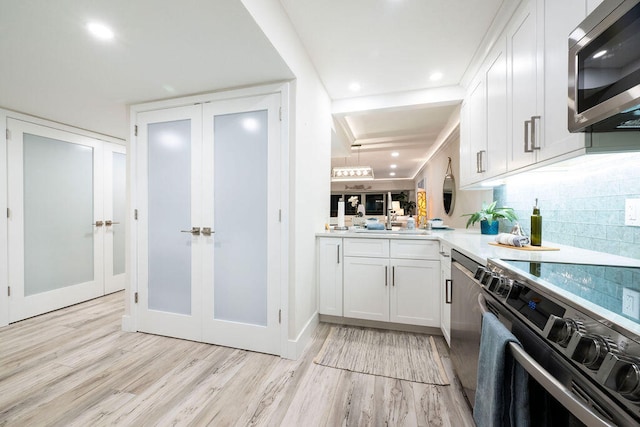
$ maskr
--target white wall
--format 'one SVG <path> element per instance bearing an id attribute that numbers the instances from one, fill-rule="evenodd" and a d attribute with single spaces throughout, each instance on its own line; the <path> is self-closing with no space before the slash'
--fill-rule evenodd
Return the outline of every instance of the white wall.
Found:
<path id="1" fill-rule="evenodd" d="M 460 168 L 459 161 L 459 134 L 456 129 L 441 146 L 439 150 L 431 157 L 423 169 L 418 174 L 415 181 L 416 185 L 420 180 L 424 179 L 427 199 L 427 212 L 428 218 L 442 218 L 445 224 L 453 228 L 464 229 L 468 218 L 460 215 L 474 212 L 481 208 L 483 201 L 491 202 L 493 196 L 491 190 L 468 191 L 460 190 L 459 185 Z M 456 186 L 455 204 L 449 216 L 444 212 L 442 188 L 447 169 L 449 156 L 452 160 L 452 168 Z M 475 228 L 480 227 L 476 224 Z"/>
<path id="2" fill-rule="evenodd" d="M 290 184 L 288 220 L 290 233 L 289 244 L 289 287 L 287 316 L 289 327 L 289 340 L 297 344 L 296 353 L 301 350 L 317 319 L 317 304 L 315 244 L 315 233 L 323 230 L 324 224 L 329 214 L 331 138 L 331 102 L 297 34 L 278 0 L 242 0 L 244 5 L 296 77 L 292 85 L 289 116 L 290 130 L 289 140 L 290 156 Z M 290 357 L 297 356 L 290 353 Z"/>

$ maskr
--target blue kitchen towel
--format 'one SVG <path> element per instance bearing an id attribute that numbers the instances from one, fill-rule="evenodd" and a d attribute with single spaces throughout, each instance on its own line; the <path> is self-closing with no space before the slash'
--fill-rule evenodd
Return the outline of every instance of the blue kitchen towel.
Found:
<path id="1" fill-rule="evenodd" d="M 385 229 L 385 225 L 381 223 L 376 223 L 370 222 L 368 223 L 367 224 L 367 229 L 374 230 L 383 230 Z"/>
<path id="2" fill-rule="evenodd" d="M 510 342 L 520 345 L 517 339 L 497 318 L 494 314 L 488 312 L 483 314 L 480 350 L 478 365 L 478 375 L 473 416 L 478 427 L 494 427 L 498 426 L 529 427 L 529 418 L 528 375 L 521 365 L 514 360 L 508 348 Z"/>

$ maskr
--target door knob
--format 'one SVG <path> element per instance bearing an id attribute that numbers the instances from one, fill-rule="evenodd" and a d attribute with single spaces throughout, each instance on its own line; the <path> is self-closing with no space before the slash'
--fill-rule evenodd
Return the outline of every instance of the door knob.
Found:
<path id="1" fill-rule="evenodd" d="M 200 227 L 192 227 L 192 229 L 190 230 L 181 230 L 181 232 L 186 233 L 190 233 L 194 235 L 199 235 L 200 233 Z"/>
<path id="2" fill-rule="evenodd" d="M 110 220 L 106 220 L 105 222 L 105 226 L 111 226 L 117 224 L 121 224 L 118 222 L 114 222 Z"/>
<path id="3" fill-rule="evenodd" d="M 209 227 L 203 227 L 202 230 L 202 234 L 206 236 L 209 236 L 215 233 L 215 231 L 211 231 L 213 230 Z"/>

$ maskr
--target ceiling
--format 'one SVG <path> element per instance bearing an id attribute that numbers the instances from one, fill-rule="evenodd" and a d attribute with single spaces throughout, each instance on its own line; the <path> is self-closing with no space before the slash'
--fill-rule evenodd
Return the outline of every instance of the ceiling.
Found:
<path id="1" fill-rule="evenodd" d="M 293 79 L 293 75 L 239 0 L 194 0 L 179 2 L 172 0 L 0 0 L 0 106 L 123 139 L 128 135 L 127 105 L 230 88 Z M 343 149 L 336 149 L 333 161 L 338 165 L 355 164 L 360 150 L 360 163 L 374 165 L 376 178 L 389 178 L 390 150 L 398 151 L 396 178 L 413 178 L 462 98 L 461 83 L 488 29 L 506 0 L 280 0 L 334 103 L 334 118 Z M 91 38 L 84 27 L 93 19 L 109 24 L 115 32 L 115 39 L 107 43 Z M 444 101 L 433 93 L 444 88 L 455 94 Z M 357 155 L 347 158 L 350 144 L 359 144 L 362 148 L 351 150 Z M 429 78 L 433 72 L 442 72 L 443 78 L 433 82 Z M 360 84 L 359 92 L 348 88 L 354 81 Z"/>

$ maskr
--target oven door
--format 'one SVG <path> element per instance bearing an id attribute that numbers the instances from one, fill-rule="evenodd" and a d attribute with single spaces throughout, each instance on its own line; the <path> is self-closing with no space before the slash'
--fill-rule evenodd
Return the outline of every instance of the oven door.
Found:
<path id="1" fill-rule="evenodd" d="M 490 295 L 484 291 L 477 297 L 480 308 L 483 313 L 490 311 L 506 326 L 521 343 L 522 347 L 509 342 L 509 348 L 514 358 L 526 371 L 529 375 L 529 391 L 531 422 L 531 426 L 600 426 L 631 425 L 612 421 L 614 417 L 592 399 L 588 380 L 576 378 L 570 374 L 571 368 L 563 361 L 561 356 L 557 356 L 545 342 L 518 319 L 512 316 L 510 312 Z M 621 422 L 630 421 L 635 422 L 626 416 Z M 581 400 L 576 393 L 580 393 L 585 401 Z M 574 392 L 564 384 L 569 383 Z M 603 414 L 596 414 L 596 410 L 601 410 Z"/>

